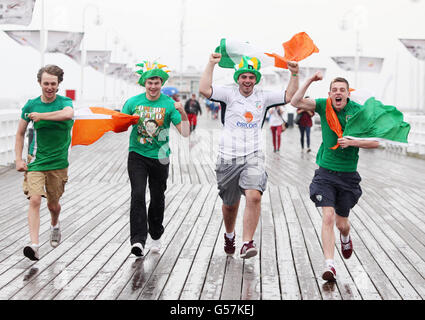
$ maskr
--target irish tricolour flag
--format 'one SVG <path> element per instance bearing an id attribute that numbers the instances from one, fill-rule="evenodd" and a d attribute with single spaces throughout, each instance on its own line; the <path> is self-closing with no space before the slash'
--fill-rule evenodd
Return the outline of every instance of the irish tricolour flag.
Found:
<path id="1" fill-rule="evenodd" d="M 300 61 L 315 53 L 319 52 L 319 50 L 310 37 L 304 32 L 300 32 L 295 35 L 288 41 L 282 44 L 284 55 L 282 56 L 276 53 L 271 53 L 264 49 L 261 49 L 247 42 L 230 39 L 221 39 L 220 44 L 215 51 L 222 54 L 222 57 L 218 65 L 223 68 L 234 68 L 234 66 L 240 63 L 242 56 L 255 57 L 260 60 L 262 68 L 269 66 L 273 66 L 287 69 L 287 61 Z"/>
<path id="2" fill-rule="evenodd" d="M 72 134 L 72 140 L 71 145 L 89 145 L 95 142 L 107 132 L 112 131 L 117 133 L 127 131 L 130 126 L 136 124 L 139 120 L 139 116 L 133 116 L 101 107 L 91 107 L 87 108 L 83 108 L 75 110 L 74 115 L 74 122 Z"/>
<path id="3" fill-rule="evenodd" d="M 407 140 L 410 129 L 410 124 L 404 121 L 402 112 L 399 111 L 396 107 L 389 105 L 384 105 L 381 101 L 377 100 L 368 92 L 364 90 L 355 90 L 351 92 L 351 99 L 356 102 L 363 105 L 363 108 L 349 119 L 348 120 L 342 135 L 345 137 L 353 139 L 361 139 L 374 140 L 391 144 L 405 144 L 409 142 Z"/>

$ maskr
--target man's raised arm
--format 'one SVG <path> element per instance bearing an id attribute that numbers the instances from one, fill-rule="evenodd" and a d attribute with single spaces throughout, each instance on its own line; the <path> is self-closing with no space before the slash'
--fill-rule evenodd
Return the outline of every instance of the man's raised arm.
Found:
<path id="1" fill-rule="evenodd" d="M 308 88 L 313 82 L 322 80 L 323 78 L 322 74 L 320 72 L 316 72 L 313 76 L 306 80 L 306 82 L 298 89 L 294 95 L 291 100 L 291 103 L 294 107 L 302 109 L 309 111 L 314 111 L 316 106 L 316 104 L 315 100 L 307 98 L 303 98 Z"/>
<path id="2" fill-rule="evenodd" d="M 285 99 L 286 102 L 290 102 L 292 98 L 298 89 L 299 87 L 299 66 L 297 62 L 293 61 L 288 61 L 288 70 L 289 70 L 291 74 L 290 76 L 290 80 L 288 84 L 286 92 Z"/>
<path id="3" fill-rule="evenodd" d="M 204 97 L 208 99 L 211 97 L 212 93 L 212 81 L 213 73 L 215 65 L 219 62 L 221 58 L 221 54 L 219 53 L 212 53 L 210 57 L 209 61 L 201 77 L 199 90 L 200 92 Z"/>

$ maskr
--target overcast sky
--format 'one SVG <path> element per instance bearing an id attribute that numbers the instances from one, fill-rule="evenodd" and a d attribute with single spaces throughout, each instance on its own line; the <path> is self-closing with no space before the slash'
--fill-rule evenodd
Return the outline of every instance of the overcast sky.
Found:
<path id="1" fill-rule="evenodd" d="M 403 38 L 425 38 L 425 0 L 292 0 L 186 0 L 184 11 L 184 67 L 191 65 L 202 71 L 210 54 L 218 44 L 221 38 L 232 38 L 246 41 L 268 50 L 283 54 L 281 44 L 303 30 L 312 38 L 320 51 L 299 64 L 303 66 L 328 68 L 323 82 L 312 87 L 310 95 L 326 97 L 329 81 L 336 76 L 344 76 L 353 84 L 355 74 L 342 70 L 331 60 L 331 56 L 354 55 L 356 42 L 355 32 L 353 24 L 356 14 L 361 16 L 360 45 L 362 55 L 386 58 L 381 74 L 362 73 L 359 77 L 358 88 L 368 88 L 386 103 L 399 105 L 404 108 L 422 103 L 424 92 L 425 64 L 411 56 L 398 39 Z M 87 8 L 85 17 L 86 27 L 86 49 L 114 49 L 113 60 L 124 61 L 134 64 L 135 60 L 154 59 L 168 65 L 171 70 L 180 70 L 180 27 L 183 9 L 181 0 L 72 0 L 45 0 L 47 29 L 69 31 L 82 31 L 83 9 Z M 22 47 L 2 33 L 0 37 L 1 51 L 0 67 L 3 71 L 0 80 L 2 90 L 1 97 L 16 96 L 25 96 L 38 93 L 35 74 L 40 65 L 39 53 L 34 49 Z M 58 63 L 65 67 L 66 77 L 62 87 L 79 89 L 79 66 L 67 57 L 59 54 L 46 54 L 46 63 Z M 103 95 L 103 76 L 87 67 L 87 90 L 89 96 L 95 99 Z M 32 22 L 27 28 L 14 25 L 1 25 L 2 29 L 37 29 L 40 25 L 40 1 L 37 1 Z M 93 25 L 98 7 L 103 23 L 99 26 Z M 111 92 L 111 81 L 108 79 L 107 92 Z M 121 40 L 116 46 L 113 41 L 117 37 Z M 221 78 L 218 70 L 215 78 Z M 131 93 L 120 89 L 123 94 Z"/>

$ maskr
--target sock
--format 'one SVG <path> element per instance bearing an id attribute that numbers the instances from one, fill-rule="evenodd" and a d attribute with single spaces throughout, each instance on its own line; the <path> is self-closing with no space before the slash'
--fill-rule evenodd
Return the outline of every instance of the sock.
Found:
<path id="1" fill-rule="evenodd" d="M 39 248 L 39 244 L 35 244 L 33 243 L 32 242 L 31 247 L 38 248 Z"/>
<path id="2" fill-rule="evenodd" d="M 326 261 L 325 259 L 326 266 L 330 267 L 334 267 L 334 260 L 332 259 L 327 259 Z"/>
<path id="3" fill-rule="evenodd" d="M 57 228 L 55 229 L 59 228 L 59 220 L 55 226 L 52 226 L 51 224 L 51 228 Z"/>
<path id="4" fill-rule="evenodd" d="M 349 242 L 350 241 L 350 237 L 349 235 L 345 236 L 342 234 L 341 235 L 341 241 L 345 244 Z"/>
<path id="5" fill-rule="evenodd" d="M 227 238 L 230 239 L 234 238 L 235 234 L 234 231 L 230 233 L 225 232 L 227 233 L 225 233 Z"/>

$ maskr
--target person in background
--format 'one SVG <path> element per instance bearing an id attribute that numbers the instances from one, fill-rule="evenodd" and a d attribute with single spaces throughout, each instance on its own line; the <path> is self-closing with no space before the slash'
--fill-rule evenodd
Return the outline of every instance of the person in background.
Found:
<path id="1" fill-rule="evenodd" d="M 304 151 L 304 135 L 306 136 L 307 148 L 307 152 L 311 152 L 310 143 L 310 136 L 312 124 L 312 117 L 314 116 L 314 112 L 309 110 L 308 111 L 300 109 L 297 110 L 297 115 L 301 115 L 301 116 L 297 124 L 298 124 L 300 133 L 300 137 L 301 147 L 302 151 Z M 309 99 L 309 95 L 304 98 Z"/>
<path id="2" fill-rule="evenodd" d="M 192 94 L 191 99 L 190 99 L 186 101 L 184 109 L 188 116 L 190 127 L 190 132 L 192 132 L 195 130 L 197 123 L 197 118 L 198 112 L 201 116 L 202 115 L 202 111 L 199 103 L 196 98 L 196 94 Z"/>
<path id="3" fill-rule="evenodd" d="M 274 152 L 278 152 L 280 151 L 281 141 L 282 125 L 284 124 L 283 115 L 283 106 L 277 106 L 269 109 L 269 113 L 270 115 L 269 119 L 269 123 L 272 135 L 273 149 Z"/>

